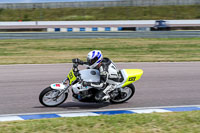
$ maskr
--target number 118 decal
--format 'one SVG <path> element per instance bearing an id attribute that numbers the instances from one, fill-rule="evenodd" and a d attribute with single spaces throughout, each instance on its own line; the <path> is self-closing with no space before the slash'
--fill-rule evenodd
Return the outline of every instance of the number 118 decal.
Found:
<path id="1" fill-rule="evenodd" d="M 127 81 L 135 81 L 136 77 L 129 77 L 129 80 Z"/>

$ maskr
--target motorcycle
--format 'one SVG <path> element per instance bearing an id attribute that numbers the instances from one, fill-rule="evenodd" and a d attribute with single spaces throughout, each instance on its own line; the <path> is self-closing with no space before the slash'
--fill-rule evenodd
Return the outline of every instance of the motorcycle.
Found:
<path id="1" fill-rule="evenodd" d="M 100 74 L 98 70 L 94 69 L 89 69 L 79 70 L 78 67 L 79 64 L 75 62 L 74 63 L 72 59 L 73 65 L 73 66 L 68 75 L 67 78 L 60 83 L 55 83 L 46 88 L 41 92 L 39 96 L 39 100 L 41 104 L 47 107 L 55 107 L 63 103 L 67 98 L 71 88 L 72 93 L 72 97 L 76 100 L 82 102 L 94 102 L 96 103 L 101 102 L 95 99 L 96 94 L 104 88 L 97 88 L 89 86 L 83 86 L 82 82 L 100 82 Z M 135 88 L 133 84 L 133 82 L 134 82 L 140 79 L 143 73 L 143 70 L 139 69 L 121 69 L 123 70 L 119 70 L 119 77 L 118 81 L 112 81 L 115 87 L 114 91 L 109 92 L 109 94 L 110 98 L 105 102 L 116 103 L 122 103 L 128 100 L 133 96 L 135 92 Z"/>

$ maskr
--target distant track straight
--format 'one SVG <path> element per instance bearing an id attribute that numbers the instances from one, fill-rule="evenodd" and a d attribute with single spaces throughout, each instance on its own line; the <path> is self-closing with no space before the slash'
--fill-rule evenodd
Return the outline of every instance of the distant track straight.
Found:
<path id="1" fill-rule="evenodd" d="M 68 32 L 62 33 L 64 32 L 59 32 L 49 33 L 45 32 L 21 33 L 0 33 L 0 39 L 53 39 L 72 38 L 113 38 L 195 38 L 200 37 L 200 31 L 159 31 L 141 32 L 135 32 L 131 31 L 129 32 Z"/>

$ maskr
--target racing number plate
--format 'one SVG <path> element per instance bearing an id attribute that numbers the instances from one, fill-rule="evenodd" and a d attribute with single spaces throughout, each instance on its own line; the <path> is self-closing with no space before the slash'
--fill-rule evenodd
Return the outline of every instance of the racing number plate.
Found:
<path id="1" fill-rule="evenodd" d="M 70 82 L 70 84 L 77 79 L 76 78 L 76 77 L 73 72 L 73 68 L 69 73 L 68 76 L 67 76 Z"/>

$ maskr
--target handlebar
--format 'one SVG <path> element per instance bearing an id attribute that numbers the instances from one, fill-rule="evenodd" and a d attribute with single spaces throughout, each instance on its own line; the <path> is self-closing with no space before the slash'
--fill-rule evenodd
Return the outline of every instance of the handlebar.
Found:
<path id="1" fill-rule="evenodd" d="M 88 63 L 81 60 L 77 58 L 73 59 L 72 58 L 72 62 L 79 65 L 88 65 Z"/>
<path id="2" fill-rule="evenodd" d="M 75 74 L 75 76 L 80 76 L 79 70 L 78 69 L 78 65 L 88 65 L 88 63 L 87 62 L 83 62 L 83 61 L 77 58 L 73 59 L 72 58 L 73 66 L 73 70 Z"/>
<path id="3" fill-rule="evenodd" d="M 74 74 L 77 78 L 78 82 L 82 82 L 83 81 L 80 76 L 81 74 L 79 72 L 78 65 L 88 65 L 88 63 L 87 62 L 83 62 L 83 61 L 77 58 L 76 59 L 72 59 L 73 65 L 73 70 Z"/>

